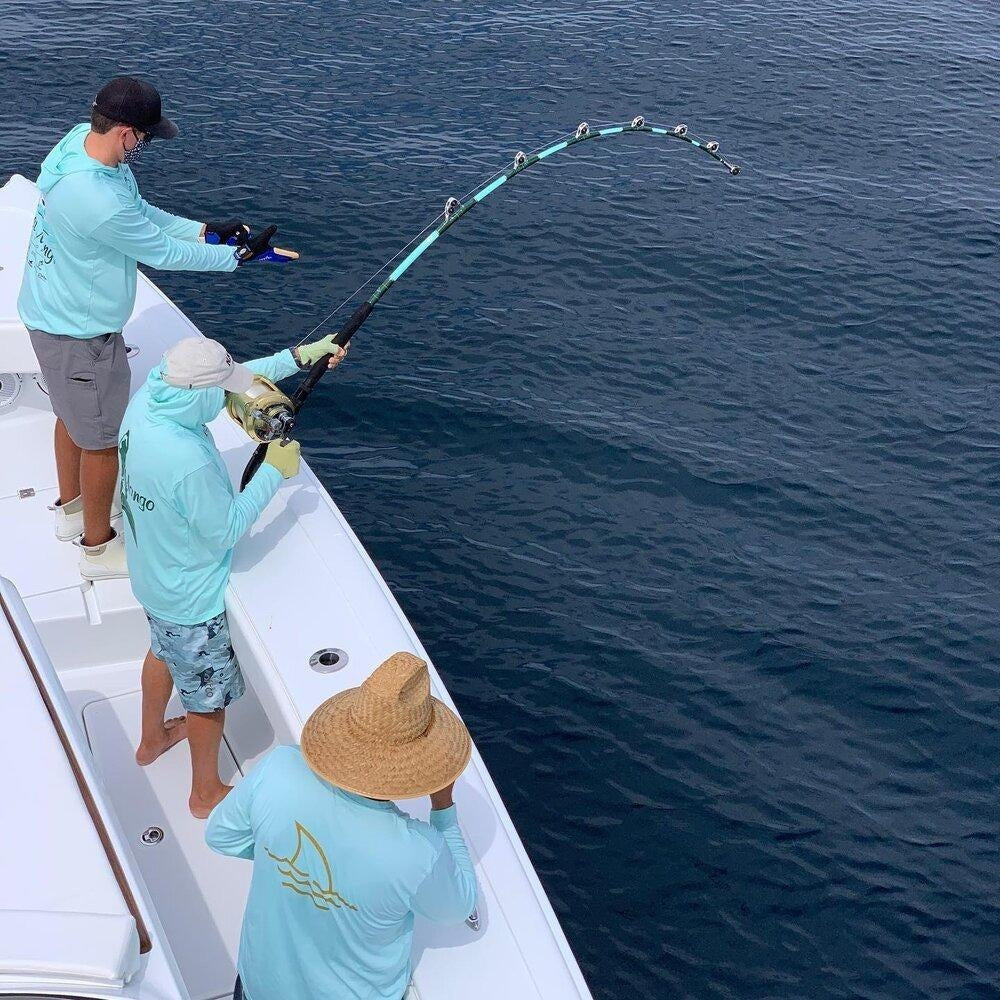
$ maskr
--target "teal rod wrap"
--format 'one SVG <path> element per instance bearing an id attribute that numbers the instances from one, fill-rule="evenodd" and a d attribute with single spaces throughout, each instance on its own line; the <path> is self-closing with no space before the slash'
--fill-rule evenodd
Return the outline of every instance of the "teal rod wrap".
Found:
<path id="1" fill-rule="evenodd" d="M 740 168 L 720 155 L 718 142 L 708 142 L 690 135 L 685 124 L 670 128 L 646 124 L 643 118 L 638 117 L 631 122 L 606 126 L 592 130 L 585 123 L 580 125 L 571 137 L 560 139 L 531 155 L 517 154 L 512 164 L 498 175 L 492 177 L 477 188 L 462 202 L 450 198 L 442 220 L 394 269 L 367 301 L 373 307 L 389 289 L 420 257 L 434 242 L 471 209 L 508 181 L 527 169 L 555 154 L 589 140 L 631 133 L 646 133 L 658 136 L 665 136 L 685 143 L 709 156 L 727 168 L 733 176 L 740 174 Z"/>
<path id="2" fill-rule="evenodd" d="M 402 254 L 406 254 L 372 295 L 356 309 L 335 336 L 335 343 L 344 347 L 365 322 L 376 304 L 385 294 L 442 235 L 472 208 L 520 173 L 547 158 L 584 141 L 634 132 L 640 132 L 677 139 L 703 152 L 727 168 L 732 175 L 739 174 L 740 168 L 721 157 L 718 142 L 707 142 L 688 135 L 687 125 L 678 125 L 672 128 L 647 125 L 641 116 L 628 123 L 607 125 L 593 130 L 582 122 L 571 136 L 562 138 L 532 154 L 517 152 L 511 165 L 490 177 L 463 200 L 449 198 L 443 213 L 417 237 L 369 279 L 346 300 L 328 314 L 304 337 L 303 341 L 314 333 L 359 292 L 367 286 Z M 309 373 L 292 396 L 293 410 L 296 414 L 325 373 L 331 354 L 315 361 Z M 242 490 L 263 463 L 267 445 L 260 444 L 245 469 L 241 485 Z M 290 421 L 284 430 L 289 433 L 294 425 Z"/>

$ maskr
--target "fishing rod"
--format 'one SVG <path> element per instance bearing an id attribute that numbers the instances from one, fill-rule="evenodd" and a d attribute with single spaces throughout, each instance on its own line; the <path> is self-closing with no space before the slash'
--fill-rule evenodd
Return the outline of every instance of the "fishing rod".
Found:
<path id="1" fill-rule="evenodd" d="M 351 315 L 333 338 L 335 344 L 343 348 L 365 322 L 377 304 L 432 244 L 473 208 L 508 181 L 550 156 L 589 140 L 630 133 L 646 133 L 678 140 L 702 152 L 721 164 L 734 176 L 740 174 L 740 167 L 721 156 L 718 141 L 706 141 L 690 134 L 687 125 L 680 124 L 670 128 L 648 124 L 641 115 L 628 122 L 592 128 L 584 121 L 574 131 L 531 153 L 517 152 L 510 164 L 495 173 L 462 199 L 449 196 L 442 212 L 405 247 L 320 322 L 310 333 L 315 331 L 359 292 L 369 285 L 405 252 L 410 250 L 375 290 Z M 288 437 L 295 423 L 296 415 L 326 372 L 332 355 L 328 354 L 313 364 L 308 373 L 292 395 L 288 398 L 273 384 L 258 376 L 257 385 L 249 394 L 233 399 L 229 409 L 230 414 L 258 445 L 242 476 L 240 490 L 244 489 L 263 461 L 269 442 Z"/>

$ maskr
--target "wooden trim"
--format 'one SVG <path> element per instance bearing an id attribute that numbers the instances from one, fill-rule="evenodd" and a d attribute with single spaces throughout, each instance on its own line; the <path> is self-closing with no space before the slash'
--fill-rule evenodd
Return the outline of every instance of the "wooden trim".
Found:
<path id="1" fill-rule="evenodd" d="M 55 706 L 1 591 L 0 602 L 11 631 L 34 680 L 72 770 L 80 792 L 128 908 L 135 921 L 140 945 L 140 954 L 151 952 L 152 942 L 131 888 L 113 845 L 104 821 Z"/>

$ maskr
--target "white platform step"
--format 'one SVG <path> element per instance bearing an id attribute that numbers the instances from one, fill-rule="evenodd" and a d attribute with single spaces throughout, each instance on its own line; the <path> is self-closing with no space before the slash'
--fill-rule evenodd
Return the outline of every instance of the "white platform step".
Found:
<path id="1" fill-rule="evenodd" d="M 102 779 L 130 843 L 193 1000 L 231 996 L 242 915 L 251 874 L 251 864 L 213 854 L 204 842 L 204 822 L 192 818 L 187 805 L 190 788 L 190 760 L 186 743 L 180 743 L 147 768 L 136 766 L 133 754 L 139 738 L 141 693 L 134 692 L 89 703 L 83 711 L 84 726 Z M 223 780 L 230 783 L 240 775 L 228 745 L 223 741 L 219 768 Z M 162 839 L 156 844 L 143 843 L 143 833 L 152 828 L 162 831 Z M 167 716 L 184 714 L 179 704 L 172 703 Z"/>

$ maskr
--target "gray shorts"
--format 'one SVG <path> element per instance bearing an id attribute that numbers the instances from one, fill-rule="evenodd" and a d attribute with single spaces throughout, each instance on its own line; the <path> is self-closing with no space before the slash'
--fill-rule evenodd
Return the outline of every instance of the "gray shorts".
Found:
<path id="1" fill-rule="evenodd" d="M 101 450 L 117 446 L 119 430 L 130 395 L 130 371 L 124 339 L 119 331 L 85 339 L 53 334 L 29 328 L 29 335 L 45 381 L 53 411 L 65 424 L 70 437 L 77 446 L 86 450 Z"/>

